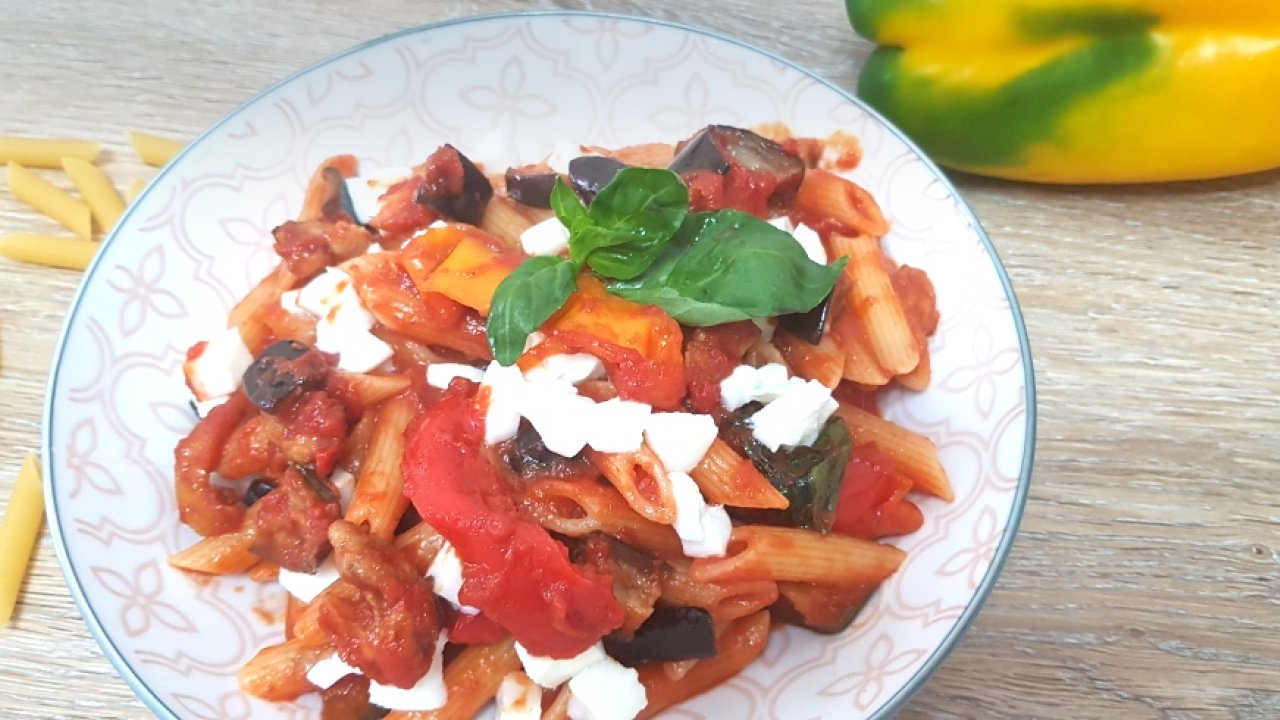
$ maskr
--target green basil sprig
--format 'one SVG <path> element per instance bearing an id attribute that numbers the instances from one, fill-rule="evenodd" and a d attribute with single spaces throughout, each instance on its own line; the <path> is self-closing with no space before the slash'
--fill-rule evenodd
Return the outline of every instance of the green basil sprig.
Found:
<path id="1" fill-rule="evenodd" d="M 497 287 L 488 318 L 487 333 L 496 361 L 508 366 L 521 356 L 528 336 L 555 313 L 574 290 L 576 277 L 584 266 L 606 280 L 609 292 L 640 303 L 656 305 L 684 325 L 703 326 L 809 310 L 821 302 L 832 289 L 845 264 L 844 258 L 829 266 L 812 262 L 789 234 L 749 214 L 728 210 L 711 213 L 688 213 L 688 190 L 676 173 L 661 169 L 623 168 L 588 206 L 559 178 L 551 195 L 551 207 L 569 232 L 569 259 L 546 256 L 527 259 Z"/>

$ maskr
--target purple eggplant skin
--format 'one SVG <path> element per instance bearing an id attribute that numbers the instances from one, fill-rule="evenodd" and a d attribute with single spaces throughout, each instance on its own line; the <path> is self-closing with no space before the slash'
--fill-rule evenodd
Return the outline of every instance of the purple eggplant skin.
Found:
<path id="1" fill-rule="evenodd" d="M 705 609 L 693 607 L 657 607 L 629 640 L 613 635 L 606 636 L 603 641 L 606 653 L 624 666 L 634 667 L 639 665 L 688 659 L 714 657 L 717 653 L 714 628 L 710 615 Z"/>
<path id="2" fill-rule="evenodd" d="M 771 175 L 776 180 L 776 187 L 770 199 L 774 204 L 790 202 L 805 175 L 805 163 L 799 158 L 787 153 L 781 145 L 748 130 L 724 125 L 709 125 L 686 141 L 667 168 L 680 175 L 699 170 L 709 170 L 724 175 L 734 163 L 746 171 Z"/>
<path id="3" fill-rule="evenodd" d="M 242 377 L 243 388 L 251 403 L 266 412 L 273 412 L 281 401 L 295 391 L 322 386 L 325 378 L 311 368 L 294 362 L 312 350 L 305 345 L 292 340 L 282 340 L 266 348 L 246 370 Z"/>
<path id="4" fill-rule="evenodd" d="M 550 199 L 558 174 L 543 166 L 535 165 L 508 169 L 505 174 L 506 192 L 510 199 L 528 206 L 550 209 Z"/>
<path id="5" fill-rule="evenodd" d="M 568 167 L 571 184 L 585 204 L 589 205 L 594 198 L 616 175 L 619 171 L 628 166 L 613 158 L 602 156 L 583 156 L 571 160 Z"/>
<path id="6" fill-rule="evenodd" d="M 494 194 L 492 186 L 481 170 L 463 154 L 451 145 L 447 144 L 436 151 L 427 161 L 427 180 L 419 190 L 415 202 L 428 207 L 444 217 L 473 225 L 479 223 L 488 202 Z M 450 189 L 451 181 L 461 172 L 461 189 Z M 456 161 L 457 167 L 451 167 Z"/>
<path id="7" fill-rule="evenodd" d="M 330 167 L 323 170 L 323 176 L 327 197 L 321 205 L 321 215 L 324 220 L 336 220 L 346 218 L 353 221 L 356 216 L 353 202 L 350 196 L 345 179 L 341 172 L 335 168 Z"/>
<path id="8" fill-rule="evenodd" d="M 246 489 L 243 498 L 243 504 L 248 508 L 275 489 L 276 485 L 270 481 L 263 478 L 257 478 L 252 481 Z"/>
<path id="9" fill-rule="evenodd" d="M 809 311 L 778 316 L 779 326 L 798 338 L 814 346 L 821 342 L 830 311 L 834 290 L 823 301 Z"/>

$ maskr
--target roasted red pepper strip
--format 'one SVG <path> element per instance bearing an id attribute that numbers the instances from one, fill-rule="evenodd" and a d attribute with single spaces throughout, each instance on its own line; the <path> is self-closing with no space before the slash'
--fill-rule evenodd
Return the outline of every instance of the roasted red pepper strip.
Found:
<path id="1" fill-rule="evenodd" d="M 518 514 L 513 489 L 499 476 L 482 451 L 483 421 L 475 401 L 475 384 L 457 380 L 443 397 L 408 434 L 403 469 L 406 493 L 423 519 L 453 544 L 463 563 L 464 582 L 458 597 L 462 603 L 479 609 L 490 619 L 504 627 L 533 654 L 565 659 L 579 654 L 623 622 L 623 613 L 612 592 L 609 578 L 587 574 L 570 563 L 567 550 L 535 522 Z"/>

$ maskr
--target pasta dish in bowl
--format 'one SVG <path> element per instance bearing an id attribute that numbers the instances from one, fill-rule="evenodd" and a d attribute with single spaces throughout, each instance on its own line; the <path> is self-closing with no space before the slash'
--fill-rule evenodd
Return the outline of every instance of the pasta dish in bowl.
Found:
<path id="1" fill-rule="evenodd" d="M 679 702 L 692 713 L 736 703 L 732 716 L 781 715 L 818 694 L 831 718 L 886 713 L 919 683 L 977 610 L 1012 536 L 1027 481 L 1031 376 L 1018 318 L 987 241 L 941 177 L 894 133 L 841 94 L 793 69 L 763 90 L 773 113 L 724 87 L 730 108 L 663 133 L 665 89 L 718 71 L 741 82 L 775 61 L 721 39 L 646 21 L 555 13 L 478 19 L 394 36 L 317 66 L 253 100 L 194 143 L 132 211 L 93 269 L 71 318 L 50 393 L 51 515 L 73 590 L 122 673 L 162 716 L 472 717 L 492 703 L 499 718 L 628 718 L 652 716 Z M 547 40 L 566 31 L 586 50 L 607 33 L 644 34 L 643 52 L 681 61 L 655 80 L 637 55 L 552 84 L 525 66 L 558 61 Z M 112 507 L 110 480 L 131 466 L 155 481 Z M 521 92 L 562 111 L 513 119 Z M 102 359 L 92 375 L 64 362 L 75 351 Z"/>

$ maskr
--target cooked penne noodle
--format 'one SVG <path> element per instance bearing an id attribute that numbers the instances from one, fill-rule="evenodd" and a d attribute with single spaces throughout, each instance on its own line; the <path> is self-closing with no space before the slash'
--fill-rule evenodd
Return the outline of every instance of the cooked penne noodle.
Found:
<path id="1" fill-rule="evenodd" d="M 648 521 L 630 507 L 614 488 L 596 482 L 553 480 L 540 480 L 528 486 L 524 504 L 527 512 L 542 525 L 550 530 L 573 537 L 584 537 L 594 532 L 603 532 L 637 548 L 648 550 L 664 557 L 681 557 L 683 553 L 681 540 L 670 526 Z"/>
<path id="2" fill-rule="evenodd" d="M 10 160 L 7 167 L 9 189 L 16 198 L 69 229 L 82 239 L 89 240 L 92 236 L 92 220 L 90 208 L 85 202 L 75 199 L 37 174 Z"/>
<path id="3" fill-rule="evenodd" d="M 897 381 L 908 389 L 916 391 L 924 391 L 931 382 L 931 359 L 926 345 L 918 342 L 920 360 L 916 367 L 910 372 L 896 377 Z"/>
<path id="4" fill-rule="evenodd" d="M 82 140 L 51 139 L 10 136 L 0 136 L 0 162 L 15 162 L 28 167 L 37 167 L 55 169 L 61 167 L 64 158 L 75 158 L 91 163 L 100 152 L 100 143 Z"/>
<path id="5" fill-rule="evenodd" d="M 867 191 L 855 183 L 840 176 L 824 170 L 815 169 L 806 173 L 795 199 L 794 210 L 804 222 L 813 225 L 825 220 L 834 221 L 842 226 L 847 233 L 870 235 L 877 238 L 887 233 L 889 227 L 877 202 Z"/>
<path id="6" fill-rule="evenodd" d="M 747 580 L 719 583 L 713 583 L 695 579 L 690 576 L 691 560 L 682 558 L 667 561 L 668 568 L 662 579 L 663 600 L 676 606 L 698 607 L 707 610 L 712 616 L 718 628 L 732 621 L 752 614 L 773 604 L 779 597 L 778 583 L 772 580 Z"/>
<path id="7" fill-rule="evenodd" d="M 920 362 L 920 352 L 914 335 L 885 267 L 886 261 L 877 239 L 866 235 L 854 237 L 833 235 L 830 240 L 834 253 L 849 256 L 847 272 L 851 280 L 850 306 L 862 322 L 878 361 L 892 375 L 909 374 Z"/>
<path id="8" fill-rule="evenodd" d="M 717 437 L 699 463 L 690 473 L 709 503 L 748 508 L 773 509 L 786 509 L 790 503 L 759 471 L 750 460 L 742 457 L 727 443 Z"/>
<path id="9" fill-rule="evenodd" d="M 522 205 L 502 196 L 495 196 L 487 205 L 478 227 L 499 239 L 509 247 L 521 248 L 520 237 L 523 232 L 536 223 L 551 216 L 550 212 Z"/>
<path id="10" fill-rule="evenodd" d="M 734 528 L 727 556 L 715 558 L 700 558 L 693 561 L 689 572 L 692 579 L 708 582 L 722 582 L 738 580 L 765 580 L 811 582 L 821 584 L 844 585 L 882 581 L 898 569 L 906 554 L 894 547 L 864 540 L 832 534 L 825 535 L 802 529 L 780 527 L 743 525 Z"/>
<path id="11" fill-rule="evenodd" d="M 33 234 L 29 233 L 16 233 L 0 236 L 0 255 L 16 260 L 67 269 L 84 270 L 92 260 L 100 246 L 97 242 L 75 238 Z"/>
<path id="12" fill-rule="evenodd" d="M 639 451 L 632 453 L 603 453 L 589 449 L 583 453 L 587 458 L 618 491 L 630 506 L 643 517 L 655 523 L 669 525 L 675 522 L 675 500 L 667 470 L 654 452 L 643 445 Z"/>
<path id="13" fill-rule="evenodd" d="M 135 201 L 146 185 L 147 181 L 141 178 L 137 178 L 130 182 L 125 191 L 124 196 L 126 203 L 131 204 Z"/>
<path id="14" fill-rule="evenodd" d="M 353 498 L 345 518 L 354 524 L 367 523 L 372 537 L 391 538 L 401 516 L 408 505 L 408 499 L 404 496 L 401 463 L 404 452 L 404 433 L 416 410 L 414 402 L 408 397 L 398 397 L 387 401 L 379 408 L 368 451 L 355 487 Z"/>
<path id="15" fill-rule="evenodd" d="M 24 458 L 14 483 L 3 517 L 0 521 L 0 605 L 0 628 L 8 624 L 31 556 L 43 515 L 43 494 L 38 455 L 28 454 Z"/>
<path id="16" fill-rule="evenodd" d="M 179 152 L 183 149 L 185 143 L 138 131 L 128 131 L 128 138 L 135 152 L 143 163 L 155 167 L 160 167 L 166 164 Z"/>
<path id="17" fill-rule="evenodd" d="M 843 378 L 867 386 L 881 386 L 887 384 L 891 378 L 890 374 L 881 366 L 877 358 L 861 322 L 857 321 L 856 326 L 850 323 L 851 331 L 841 337 L 840 342 L 845 352 Z M 845 311 L 853 314 L 852 308 Z"/>
<path id="18" fill-rule="evenodd" d="M 88 205 L 99 230 L 105 233 L 113 228 L 124 209 L 124 201 L 101 169 L 94 165 L 78 158 L 65 158 L 62 163 L 62 167 Z"/>
<path id="19" fill-rule="evenodd" d="M 846 424 L 855 445 L 874 442 L 889 456 L 897 470 L 912 480 L 915 489 L 938 497 L 948 502 L 954 501 L 954 493 L 932 440 L 854 406 L 841 402 L 836 412 Z"/>
<path id="20" fill-rule="evenodd" d="M 817 381 L 829 388 L 834 388 L 843 377 L 846 357 L 844 352 L 836 343 L 830 333 L 825 333 L 819 344 L 814 345 L 799 339 L 785 330 L 778 328 L 773 337 L 772 344 L 777 347 L 789 368 L 800 377 Z"/>
<path id="21" fill-rule="evenodd" d="M 471 720 L 495 696 L 505 674 L 521 669 L 520 661 L 514 649 L 514 641 L 509 638 L 492 645 L 469 645 L 451 662 L 444 668 L 444 680 L 450 702 L 444 707 L 430 712 L 393 712 L 385 716 L 385 720 Z"/>
<path id="22" fill-rule="evenodd" d="M 706 691 L 735 675 L 760 655 L 768 638 L 770 626 L 769 613 L 762 611 L 736 621 L 717 638 L 717 656 L 700 660 L 687 674 L 675 681 L 667 676 L 661 665 L 651 665 L 640 668 L 640 679 L 645 687 L 648 704 L 638 718 L 652 718 L 668 707 Z"/>
<path id="23" fill-rule="evenodd" d="M 675 145 L 670 143 L 644 143 L 621 148 L 611 153 L 613 157 L 627 166 L 655 168 L 665 168 L 671 163 L 675 154 Z"/>
<path id="24" fill-rule="evenodd" d="M 248 577 L 256 582 L 263 583 L 272 582 L 278 580 L 280 568 L 277 564 L 263 560 L 259 560 L 254 566 L 249 569 L 247 573 Z"/>
<path id="25" fill-rule="evenodd" d="M 293 639 L 261 649 L 237 674 L 238 684 L 243 691 L 257 698 L 272 701 L 291 701 L 315 688 L 306 678 L 307 672 L 319 661 L 331 653 L 332 649 L 325 645 L 310 645 L 299 639 Z"/>
<path id="26" fill-rule="evenodd" d="M 248 521 L 243 528 L 238 532 L 206 537 L 187 548 L 171 556 L 168 561 L 170 566 L 183 570 L 214 575 L 236 574 L 246 572 L 258 564 L 259 559 L 250 549 L 253 543 L 253 526 Z"/>
<path id="27" fill-rule="evenodd" d="M 557 693 L 555 697 L 543 712 L 540 720 L 570 720 L 569 713 L 569 706 L 571 695 L 567 686 Z"/>
<path id="28" fill-rule="evenodd" d="M 265 307 L 272 304 L 278 305 L 282 294 L 293 286 L 296 279 L 284 264 L 280 264 L 241 299 L 231 310 L 229 316 L 229 327 L 237 327 L 246 346 L 254 353 L 261 349 L 270 335 L 270 329 L 259 316 Z"/>
<path id="29" fill-rule="evenodd" d="M 396 374 L 384 375 L 375 375 L 363 373 L 343 373 L 339 374 L 346 379 L 355 395 L 364 407 L 373 407 L 408 388 L 412 381 L 407 375 Z"/>

